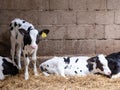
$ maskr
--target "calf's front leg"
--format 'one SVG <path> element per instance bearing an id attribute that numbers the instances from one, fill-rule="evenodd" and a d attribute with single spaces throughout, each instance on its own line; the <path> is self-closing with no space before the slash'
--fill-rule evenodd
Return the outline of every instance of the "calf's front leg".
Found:
<path id="1" fill-rule="evenodd" d="M 34 75 L 37 76 L 38 76 L 38 73 L 36 63 L 37 60 L 36 53 L 37 52 L 36 49 L 32 56 L 33 64 L 34 69 L 33 72 L 34 70 Z"/>
<path id="2" fill-rule="evenodd" d="M 28 68 L 30 61 L 30 59 L 29 59 L 27 54 L 24 55 L 25 68 L 25 80 L 28 80 L 29 78 Z"/>

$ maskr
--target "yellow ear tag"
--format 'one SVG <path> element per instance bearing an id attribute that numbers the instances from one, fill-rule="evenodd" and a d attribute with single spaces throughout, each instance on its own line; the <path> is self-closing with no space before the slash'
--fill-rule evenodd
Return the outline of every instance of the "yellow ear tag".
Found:
<path id="1" fill-rule="evenodd" d="M 42 31 L 42 36 L 41 34 L 42 38 L 46 38 L 47 36 L 47 34 L 43 32 Z"/>

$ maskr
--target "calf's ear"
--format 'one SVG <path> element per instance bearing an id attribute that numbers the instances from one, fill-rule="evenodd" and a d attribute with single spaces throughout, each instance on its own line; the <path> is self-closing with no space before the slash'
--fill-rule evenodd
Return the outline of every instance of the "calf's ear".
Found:
<path id="1" fill-rule="evenodd" d="M 19 32 L 23 35 L 28 34 L 28 32 L 24 29 L 19 29 Z"/>
<path id="2" fill-rule="evenodd" d="M 48 29 L 44 29 L 40 31 L 39 34 L 42 38 L 46 38 L 48 33 L 49 33 L 49 30 Z"/>

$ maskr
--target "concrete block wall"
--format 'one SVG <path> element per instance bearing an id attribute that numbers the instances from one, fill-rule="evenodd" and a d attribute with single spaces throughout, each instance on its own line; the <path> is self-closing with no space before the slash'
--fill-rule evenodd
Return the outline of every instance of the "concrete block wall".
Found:
<path id="1" fill-rule="evenodd" d="M 35 25 L 38 30 L 41 30 L 42 28 L 46 28 L 50 29 L 50 32 L 47 38 L 48 39 L 42 39 L 40 43 L 39 44 L 39 48 L 38 55 L 71 55 L 75 54 L 79 55 L 94 54 L 100 54 L 98 53 L 108 54 L 114 52 L 120 51 L 120 0 L 0 0 L 0 55 L 8 55 L 9 53 L 10 47 L 9 34 L 10 36 L 9 29 L 9 24 L 11 20 L 17 17 L 20 18 L 24 19 L 30 22 L 34 25 Z"/>

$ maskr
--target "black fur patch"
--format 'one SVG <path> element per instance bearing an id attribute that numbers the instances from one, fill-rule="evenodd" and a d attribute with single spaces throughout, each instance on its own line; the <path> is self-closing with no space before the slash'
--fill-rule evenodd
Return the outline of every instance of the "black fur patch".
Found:
<path id="1" fill-rule="evenodd" d="M 41 71 L 44 71 L 43 67 L 41 65 L 40 67 Z"/>
<path id="2" fill-rule="evenodd" d="M 28 31 L 32 30 L 32 28 L 31 26 L 27 29 Z"/>
<path id="3" fill-rule="evenodd" d="M 46 66 L 49 67 L 49 65 Z"/>
<path id="4" fill-rule="evenodd" d="M 38 44 L 40 40 L 39 38 L 41 36 L 38 34 L 36 38 L 36 44 Z"/>
<path id="5" fill-rule="evenodd" d="M 68 68 L 68 65 L 67 65 L 63 68 L 66 69 Z"/>
<path id="6" fill-rule="evenodd" d="M 32 41 L 30 35 L 28 34 L 30 33 L 24 35 L 24 45 L 30 45 Z"/>
<path id="7" fill-rule="evenodd" d="M 18 68 L 11 63 L 9 62 L 4 58 L 3 59 L 3 65 L 2 63 L 3 69 L 3 74 L 6 75 L 14 75 L 18 74 L 19 71 Z"/>
<path id="8" fill-rule="evenodd" d="M 96 70 L 97 68 L 101 70 L 101 71 L 105 70 L 103 68 L 103 66 L 98 57 L 98 56 L 94 57 L 93 57 L 87 60 L 88 64 L 87 66 L 89 69 L 89 71 L 93 70 L 93 63 L 96 63 Z"/>
<path id="9" fill-rule="evenodd" d="M 79 71 L 82 72 L 82 70 Z"/>
<path id="10" fill-rule="evenodd" d="M 120 52 L 116 52 L 118 53 L 113 53 L 109 55 L 108 55 L 105 57 L 108 61 L 108 66 L 110 69 L 112 73 L 111 74 L 111 75 L 118 74 L 120 71 Z"/>
<path id="11" fill-rule="evenodd" d="M 91 71 L 93 70 L 93 64 L 88 63 L 86 66 L 90 72 Z"/>
<path id="12" fill-rule="evenodd" d="M 74 62 L 77 63 L 79 59 L 78 59 Z"/>
<path id="13" fill-rule="evenodd" d="M 17 25 L 17 23 L 15 21 L 14 24 L 15 28 Z"/>
<path id="14" fill-rule="evenodd" d="M 21 24 L 18 24 L 19 27 L 21 27 Z"/>
<path id="15" fill-rule="evenodd" d="M 26 59 L 28 56 L 28 54 L 25 54 Z"/>
<path id="16" fill-rule="evenodd" d="M 91 71 L 93 70 L 93 63 L 95 63 L 98 58 L 99 57 L 93 57 L 87 60 L 88 64 L 86 66 L 90 72 Z"/>
<path id="17" fill-rule="evenodd" d="M 48 70 L 47 69 L 42 67 L 41 65 L 40 67 L 41 71 L 44 71 L 48 73 Z"/>
<path id="18" fill-rule="evenodd" d="M 24 24 L 26 21 L 23 21 Z"/>
<path id="19" fill-rule="evenodd" d="M 97 64 L 96 69 L 99 68 L 102 72 L 104 69 L 103 68 L 103 64 L 98 60 L 97 59 L 96 64 Z"/>
<path id="20" fill-rule="evenodd" d="M 77 71 L 73 71 L 75 72 L 76 75 L 77 73 Z"/>
<path id="21" fill-rule="evenodd" d="M 13 28 L 13 27 L 11 27 L 10 29 L 12 32 Z"/>
<path id="22" fill-rule="evenodd" d="M 70 57 L 66 57 L 68 58 L 64 58 L 64 62 L 67 64 L 71 63 L 70 62 Z"/>

